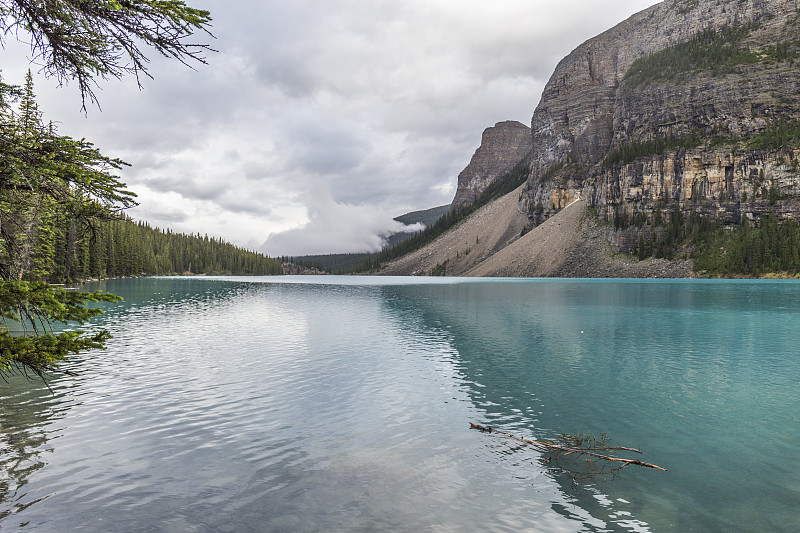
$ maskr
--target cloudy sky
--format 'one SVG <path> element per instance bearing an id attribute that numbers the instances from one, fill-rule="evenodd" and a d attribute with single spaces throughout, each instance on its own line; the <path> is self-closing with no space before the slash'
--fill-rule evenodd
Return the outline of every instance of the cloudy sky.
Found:
<path id="1" fill-rule="evenodd" d="M 458 173 L 468 164 L 485 128 L 507 119 L 529 124 L 543 87 L 558 61 L 579 44 L 656 2 L 652 0 L 325 0 L 189 0 L 187 4 L 212 11 L 215 52 L 193 70 L 150 54 L 154 80 L 145 79 L 141 91 L 133 78 L 101 81 L 98 94 L 102 110 L 95 107 L 82 112 L 80 95 L 72 84 L 58 89 L 56 80 L 42 78 L 32 64 L 39 100 L 46 119 L 58 121 L 61 134 L 92 141 L 107 155 L 122 158 L 133 165 L 122 176 L 141 202 L 129 215 L 158 227 L 217 236 L 234 243 L 275 256 L 374 250 L 381 246 L 380 233 L 400 229 L 392 218 L 406 212 L 451 203 Z M 21 83 L 28 67 L 29 49 L 10 40 L 3 51 L 2 74 L 5 82 Z"/>

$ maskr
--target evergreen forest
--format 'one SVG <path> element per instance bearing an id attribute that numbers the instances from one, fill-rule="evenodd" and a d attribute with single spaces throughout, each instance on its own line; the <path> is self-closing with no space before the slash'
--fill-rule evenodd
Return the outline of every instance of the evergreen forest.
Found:
<path id="1" fill-rule="evenodd" d="M 745 218 L 737 225 L 728 225 L 710 220 L 696 212 L 685 214 L 677 206 L 665 217 L 658 211 L 650 221 L 641 213 L 630 216 L 620 212 L 614 217 L 613 224 L 616 230 L 635 228 L 639 236 L 635 253 L 641 261 L 649 257 L 672 259 L 684 257 L 693 259 L 695 273 L 710 277 L 759 277 L 771 274 L 780 274 L 794 276 L 800 274 L 800 224 L 793 220 L 779 221 L 773 210 L 755 222 Z"/>
<path id="2" fill-rule="evenodd" d="M 103 157 L 87 141 L 75 141 L 57 134 L 53 125 L 44 123 L 36 103 L 30 72 L 19 96 L 19 104 L 16 109 L 6 104 L 0 119 L 6 149 L 0 162 L 0 175 L 3 179 L 0 197 L 0 268 L 3 278 L 54 283 L 70 283 L 97 278 L 149 275 L 192 274 L 263 275 L 282 273 L 280 262 L 256 253 L 239 249 L 221 240 L 198 235 L 187 235 L 154 229 L 142 222 L 136 223 L 123 215 L 122 210 L 135 204 L 133 195 L 111 175 L 104 175 L 106 183 L 98 186 L 98 194 L 111 193 L 109 198 L 92 197 L 93 191 L 81 190 L 82 180 L 87 181 L 88 173 L 95 172 L 99 177 L 109 170 L 120 170 L 124 162 Z M 76 183 L 70 186 L 58 177 L 71 163 L 59 159 L 69 157 L 71 148 L 92 167 L 76 169 Z M 15 174 L 24 163 L 35 163 L 41 165 L 35 174 Z M 105 209 L 114 199 L 119 202 L 114 210 Z M 25 152 L 10 153 L 12 144 Z"/>
<path id="3" fill-rule="evenodd" d="M 791 40 L 778 41 L 762 50 L 751 50 L 744 42 L 751 33 L 760 27 L 757 23 L 722 27 L 719 31 L 712 29 L 704 30 L 686 42 L 675 45 L 635 60 L 625 75 L 625 79 L 631 89 L 665 81 L 673 82 L 685 73 L 708 72 L 715 76 L 731 73 L 741 66 L 756 63 L 777 63 L 787 61 L 791 63 L 800 57 L 800 42 Z"/>
<path id="4" fill-rule="evenodd" d="M 282 267 L 279 261 L 254 252 L 241 249 L 214 237 L 176 233 L 153 228 L 143 222 L 134 222 L 126 218 L 121 220 L 102 221 L 79 232 L 73 231 L 80 226 L 69 220 L 54 231 L 53 258 L 45 280 L 60 283 L 99 278 L 150 275 L 196 274 L 221 275 L 278 275 L 282 273 Z"/>
<path id="5" fill-rule="evenodd" d="M 778 222 L 776 215 L 772 213 L 755 224 L 746 221 L 739 226 L 729 227 L 716 227 L 705 235 L 698 243 L 699 249 L 694 258 L 694 267 L 696 271 L 713 276 L 735 276 L 760 277 L 769 274 L 782 274 L 794 276 L 800 274 L 800 225 L 794 221 Z"/>

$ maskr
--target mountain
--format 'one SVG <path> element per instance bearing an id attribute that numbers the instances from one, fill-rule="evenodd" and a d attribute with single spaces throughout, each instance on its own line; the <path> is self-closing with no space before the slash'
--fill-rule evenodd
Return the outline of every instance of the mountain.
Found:
<path id="1" fill-rule="evenodd" d="M 522 187 L 488 203 L 444 234 L 420 248 L 382 265 L 379 274 L 402 276 L 431 275 L 492 277 L 606 277 L 635 278 L 646 277 L 679 278 L 691 276 L 691 262 L 650 258 L 644 261 L 637 261 L 625 256 L 615 256 L 609 253 L 605 227 L 587 214 L 585 202 L 580 201 L 564 209 L 540 226 L 531 229 L 527 215 L 518 211 L 517 207 Z"/>
<path id="2" fill-rule="evenodd" d="M 800 238 L 800 181 L 800 0 L 667 0 L 643 11 L 576 48 L 557 65 L 533 114 L 529 143 L 521 140 L 527 128 L 517 123 L 500 123 L 484 132 L 482 144 L 460 178 L 451 211 L 469 204 L 513 165 L 522 162 L 530 166 L 525 186 L 485 206 L 431 244 L 384 267 L 387 273 L 444 273 L 456 275 L 569 275 L 674 276 L 689 275 L 686 264 L 649 259 L 636 267 L 611 255 L 611 251 L 647 257 L 697 256 L 698 251 L 738 247 L 740 257 L 717 258 L 733 271 L 755 273 L 766 268 L 800 269 L 800 258 L 793 257 Z M 741 244 L 772 224 L 782 227 L 779 241 L 765 229 L 756 241 Z"/>
<path id="3" fill-rule="evenodd" d="M 531 152 L 532 145 L 531 130 L 523 124 L 515 121 L 498 122 L 494 127 L 487 128 L 483 133 L 481 144 L 473 156 L 468 166 L 459 174 L 456 194 L 450 208 L 453 211 L 473 203 L 488 186 L 510 170 Z"/>
<path id="4" fill-rule="evenodd" d="M 520 205 L 539 223 L 579 196 L 596 208 L 602 220 L 611 221 L 617 214 L 632 217 L 638 213 L 652 221 L 658 210 L 679 209 L 685 216 L 692 212 L 733 225 L 745 218 L 756 220 L 772 209 L 783 219 L 798 216 L 798 141 L 800 120 L 800 3 L 796 0 L 669 0 L 649 8 L 577 48 L 559 64 L 544 91 L 532 120 L 533 149 L 531 174 Z"/>

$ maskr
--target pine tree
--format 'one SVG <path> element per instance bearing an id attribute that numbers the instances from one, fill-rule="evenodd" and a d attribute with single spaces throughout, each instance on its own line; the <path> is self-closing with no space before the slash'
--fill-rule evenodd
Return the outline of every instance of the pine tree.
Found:
<path id="1" fill-rule="evenodd" d="M 0 313 L 3 325 L 0 329 L 0 372 L 16 369 L 28 369 L 39 374 L 55 365 L 68 354 L 92 347 L 101 347 L 108 335 L 103 332 L 89 336 L 76 332 L 53 334 L 52 322 L 85 321 L 97 314 L 98 310 L 83 307 L 89 301 L 116 301 L 116 296 L 97 293 L 69 292 L 50 287 L 42 279 L 55 271 L 53 263 L 55 250 L 61 246 L 59 216 L 71 219 L 66 226 L 64 277 L 71 277 L 73 267 L 87 268 L 87 248 L 78 248 L 77 225 L 113 215 L 114 209 L 133 205 L 133 194 L 126 191 L 122 182 L 104 169 L 119 169 L 124 163 L 104 156 L 89 143 L 58 135 L 52 124 L 45 125 L 35 100 L 32 78 L 29 73 L 21 91 L 0 85 L 0 279 Z M 8 332 L 7 321 L 20 321 L 27 335 L 13 336 Z M 15 110 L 11 105 L 17 97 L 20 103 Z"/>

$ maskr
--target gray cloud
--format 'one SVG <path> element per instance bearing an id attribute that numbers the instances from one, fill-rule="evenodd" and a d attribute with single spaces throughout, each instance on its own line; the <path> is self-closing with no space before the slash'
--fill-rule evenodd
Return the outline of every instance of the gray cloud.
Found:
<path id="1" fill-rule="evenodd" d="M 557 61 L 582 42 L 655 2 L 648 0 L 579 1 L 457 0 L 313 0 L 237 2 L 198 0 L 189 3 L 213 12 L 216 53 L 209 54 L 209 65 L 188 69 L 150 53 L 154 80 L 144 79 L 141 92 L 133 79 L 102 81 L 99 93 L 103 112 L 91 108 L 85 117 L 75 87 L 57 88 L 52 80 L 36 79 L 41 106 L 47 117 L 59 122 L 61 133 L 91 140 L 106 153 L 133 163 L 122 177 L 138 194 L 141 205 L 130 214 L 178 231 L 209 233 L 248 247 L 260 246 L 276 255 L 376 249 L 384 232 L 400 229 L 392 218 L 407 211 L 441 205 L 452 200 L 457 176 L 478 146 L 483 129 L 502 120 L 529 122 L 542 90 Z M 22 82 L 27 64 L 25 47 L 9 42 L 4 53 L 4 80 Z"/>
<path id="2" fill-rule="evenodd" d="M 190 220 L 190 214 L 178 208 L 172 208 L 168 206 L 155 206 L 151 204 L 146 208 L 141 210 L 142 214 L 146 214 L 146 219 L 156 222 L 156 227 L 168 227 L 177 224 L 184 223 Z"/>
<path id="3" fill-rule="evenodd" d="M 175 192 L 186 198 L 204 200 L 212 200 L 220 197 L 224 195 L 226 191 L 226 187 L 223 182 L 217 181 L 196 180 L 189 176 L 174 177 L 172 176 L 160 176 L 146 179 L 141 182 L 155 192 Z"/>
<path id="4" fill-rule="evenodd" d="M 316 114 L 299 112 L 283 130 L 283 137 L 276 146 L 290 159 L 289 163 L 294 167 L 299 167 L 312 174 L 329 175 L 350 171 L 358 166 L 361 160 L 369 151 L 369 140 L 360 137 L 358 129 L 354 130 L 352 122 L 341 118 L 322 120 Z"/>

